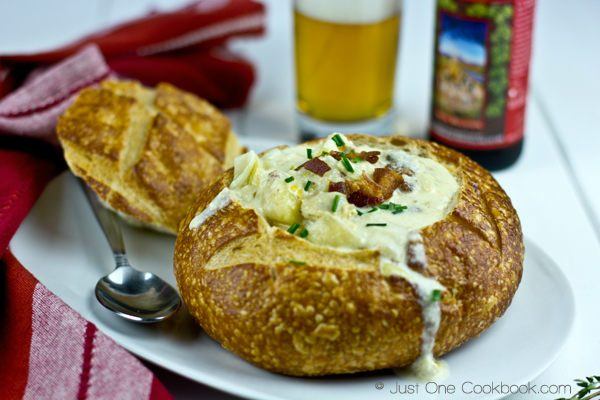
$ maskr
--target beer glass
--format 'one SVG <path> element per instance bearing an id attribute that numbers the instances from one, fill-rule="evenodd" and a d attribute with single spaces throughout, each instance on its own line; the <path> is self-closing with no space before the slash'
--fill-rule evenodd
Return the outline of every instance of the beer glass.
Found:
<path id="1" fill-rule="evenodd" d="M 300 129 L 304 137 L 323 136 L 334 131 L 347 132 L 384 133 L 390 127 L 402 0 L 294 0 L 294 24 L 296 80 L 298 119 Z"/>

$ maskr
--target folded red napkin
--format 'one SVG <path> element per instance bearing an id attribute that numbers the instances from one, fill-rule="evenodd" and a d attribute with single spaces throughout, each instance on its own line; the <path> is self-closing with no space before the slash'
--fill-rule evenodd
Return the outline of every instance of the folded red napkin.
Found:
<path id="1" fill-rule="evenodd" d="M 265 10 L 263 4 L 253 0 L 202 0 L 175 11 L 155 13 L 102 31 L 55 50 L 41 53 L 0 56 L 0 97 L 9 92 L 34 68 L 55 63 L 72 55 L 92 43 L 98 46 L 111 69 L 119 75 L 135 78 L 150 86 L 163 81 L 168 81 L 182 89 L 195 93 L 220 107 L 233 107 L 243 105 L 254 80 L 254 71 L 251 64 L 227 50 L 225 43 L 235 36 L 261 35 L 264 31 Z"/>
<path id="2" fill-rule="evenodd" d="M 170 395 L 152 373 L 136 358 L 99 331 L 38 282 L 7 250 L 9 241 L 48 182 L 64 168 L 54 134 L 56 120 L 79 90 L 114 74 L 135 78 L 149 84 L 167 81 L 205 97 L 220 106 L 233 106 L 243 104 L 254 77 L 252 65 L 228 53 L 224 46 L 226 40 L 235 35 L 262 33 L 264 10 L 262 5 L 252 0 L 203 0 L 174 12 L 153 14 L 88 37 L 56 51 L 32 55 L 0 56 L 0 99 L 0 139 L 0 389 L 0 398 L 61 399 L 169 399 Z"/>
<path id="3" fill-rule="evenodd" d="M 2 350 L 0 366 L 0 385 L 3 399 L 143 399 L 162 400 L 172 398 L 156 377 L 139 360 L 98 330 L 95 325 L 85 320 L 40 283 L 20 265 L 10 253 L 2 258 L 5 287 L 3 291 L 3 313 L 0 343 Z"/>
<path id="4" fill-rule="evenodd" d="M 0 377 L 1 399 L 145 399 L 162 400 L 172 398 L 164 387 L 140 361 L 98 330 L 94 325 L 84 319 L 35 279 L 6 249 L 10 239 L 46 185 L 61 169 L 55 160 L 32 154 L 26 151 L 0 150 L 0 290 Z"/>
<path id="5" fill-rule="evenodd" d="M 0 102 L 0 133 L 14 135 L 26 136 L 57 143 L 54 133 L 54 128 L 58 118 L 65 110 L 72 101 L 79 90 L 107 78 L 111 72 L 97 46 L 89 45 L 77 53 L 51 67 L 35 70 L 20 88 L 5 96 Z"/>

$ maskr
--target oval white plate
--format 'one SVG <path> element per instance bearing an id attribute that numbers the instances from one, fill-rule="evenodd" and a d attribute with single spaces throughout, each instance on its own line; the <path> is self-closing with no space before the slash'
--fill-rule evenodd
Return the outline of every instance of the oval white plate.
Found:
<path id="1" fill-rule="evenodd" d="M 389 370 L 364 374 L 308 379 L 287 377 L 266 372 L 249 364 L 223 349 L 208 337 L 187 317 L 183 316 L 158 326 L 140 326 L 120 319 L 98 305 L 93 295 L 93 288 L 98 279 L 112 269 L 113 261 L 110 252 L 79 187 L 70 174 L 64 173 L 51 183 L 18 231 L 11 244 L 12 251 L 34 276 L 69 305 L 124 347 L 139 356 L 191 379 L 237 395 L 261 399 L 330 399 L 445 398 L 444 393 L 429 394 L 434 387 L 420 382 L 417 395 L 396 394 L 398 384 L 401 392 L 418 383 L 409 375 L 395 376 Z M 572 291 L 564 274 L 538 247 L 527 240 L 524 273 L 521 285 L 508 311 L 487 331 L 445 357 L 450 367 L 450 376 L 441 383 L 455 386 L 459 399 L 462 390 L 472 390 L 472 384 L 496 383 L 523 384 L 535 378 L 553 361 L 567 337 L 573 322 L 574 302 Z M 172 252 L 175 238 L 126 226 L 124 234 L 132 264 L 157 274 L 174 284 L 172 269 Z M 271 146 L 274 142 L 262 140 L 245 140 L 246 144 L 257 151 Z M 468 394 L 470 399 L 503 397 L 497 394 L 482 396 Z"/>

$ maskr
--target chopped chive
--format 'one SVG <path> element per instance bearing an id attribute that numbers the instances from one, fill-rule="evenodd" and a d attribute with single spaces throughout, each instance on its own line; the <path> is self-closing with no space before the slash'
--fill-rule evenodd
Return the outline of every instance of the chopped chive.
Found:
<path id="1" fill-rule="evenodd" d="M 390 202 L 388 203 L 384 203 L 379 205 L 378 208 L 380 209 L 387 210 L 391 210 L 393 214 L 397 214 L 402 212 L 408 208 L 409 207 L 405 206 L 393 203 L 394 202 Z"/>
<path id="2" fill-rule="evenodd" d="M 373 207 L 366 213 L 371 213 L 377 211 L 378 209 L 377 207 Z"/>
<path id="3" fill-rule="evenodd" d="M 355 157 L 351 158 L 351 161 L 354 163 L 358 163 L 363 161 L 363 159 L 359 157 Z"/>
<path id="4" fill-rule="evenodd" d="M 294 260 L 289 260 L 290 263 L 297 265 L 306 265 L 306 263 L 302 261 Z"/>
<path id="5" fill-rule="evenodd" d="M 294 234 L 296 231 L 300 226 L 300 224 L 296 223 L 294 223 L 288 228 L 287 232 Z"/>
<path id="6" fill-rule="evenodd" d="M 342 155 L 342 163 L 346 169 L 348 171 L 352 173 L 354 170 L 350 162 L 346 156 L 344 155 Z"/>
<path id="7" fill-rule="evenodd" d="M 337 134 L 333 136 L 332 139 L 338 147 L 342 147 L 345 144 L 343 140 L 339 134 Z"/>
<path id="8" fill-rule="evenodd" d="M 308 180 L 305 185 L 304 187 L 304 191 L 308 191 L 311 186 L 313 183 L 312 181 Z"/>
<path id="9" fill-rule="evenodd" d="M 359 210 L 357 208 L 357 212 L 358 216 L 362 216 L 364 214 Z"/>
<path id="10" fill-rule="evenodd" d="M 395 205 L 394 208 L 393 214 L 396 214 L 401 213 L 407 209 L 409 207 L 400 205 Z"/>
<path id="11" fill-rule="evenodd" d="M 336 212 L 340 199 L 340 195 L 336 195 L 334 198 L 332 205 L 332 212 Z"/>
<path id="12" fill-rule="evenodd" d="M 440 300 L 441 300 L 441 294 L 442 294 L 441 290 L 437 289 L 434 289 L 431 293 L 431 302 L 436 302 Z"/>
<path id="13" fill-rule="evenodd" d="M 306 228 L 302 228 L 304 229 L 300 232 L 300 237 L 305 238 L 307 237 L 309 233 L 307 229 Z"/>
<path id="14" fill-rule="evenodd" d="M 369 227 L 383 227 L 387 226 L 387 223 L 367 223 L 366 226 Z"/>
<path id="15" fill-rule="evenodd" d="M 287 183 L 291 183 L 290 182 L 294 181 L 294 177 L 292 176 L 291 176 L 285 179 L 286 184 Z"/>
<path id="16" fill-rule="evenodd" d="M 306 151 L 307 157 L 308 159 L 312 159 L 313 158 L 312 154 L 312 150 L 311 148 L 307 148 Z"/>

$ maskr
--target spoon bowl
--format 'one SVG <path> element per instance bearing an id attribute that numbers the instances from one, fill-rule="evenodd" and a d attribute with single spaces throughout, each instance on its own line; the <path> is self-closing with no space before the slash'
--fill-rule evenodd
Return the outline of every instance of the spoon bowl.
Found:
<path id="1" fill-rule="evenodd" d="M 138 271 L 130 266 L 121 266 L 99 280 L 96 285 L 95 290 L 96 297 L 101 304 L 122 317 L 132 321 L 146 323 L 158 322 L 171 316 L 177 311 L 181 303 L 179 295 L 173 287 L 157 276 L 149 272 Z"/>
<path id="2" fill-rule="evenodd" d="M 113 212 L 105 208 L 96 195 L 84 182 L 80 180 L 81 185 L 88 201 L 113 254 L 115 260 L 116 268 L 109 274 L 101 278 L 96 284 L 95 293 L 97 300 L 105 307 L 123 318 L 140 323 L 152 323 L 161 321 L 171 316 L 179 309 L 181 301 L 177 291 L 165 281 L 153 273 L 140 271 L 130 265 L 126 255 L 125 247 L 119 222 Z"/>

